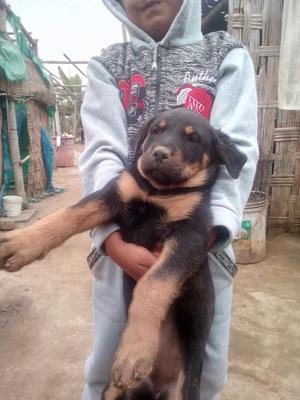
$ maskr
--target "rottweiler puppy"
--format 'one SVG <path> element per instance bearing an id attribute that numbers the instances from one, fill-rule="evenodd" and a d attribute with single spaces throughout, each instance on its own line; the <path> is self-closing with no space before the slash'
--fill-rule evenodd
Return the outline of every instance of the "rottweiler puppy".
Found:
<path id="1" fill-rule="evenodd" d="M 27 228 L 3 235 L 0 240 L 0 268 L 13 272 L 34 261 L 45 256 L 49 251 L 76 234 L 113 221 L 120 225 L 123 238 L 127 241 L 146 247 L 151 251 L 159 244 L 162 248 L 161 254 L 153 266 L 137 283 L 129 309 L 128 322 L 122 336 L 111 373 L 111 381 L 103 395 L 104 400 L 141 399 L 198 400 L 200 396 L 200 383 L 203 356 L 213 317 L 214 291 L 207 258 L 209 232 L 211 227 L 210 190 L 217 178 L 220 165 L 224 164 L 232 177 L 237 178 L 247 157 L 238 150 L 227 134 L 216 130 L 200 115 L 190 110 L 176 109 L 164 112 L 150 119 L 141 131 L 136 154 L 131 165 L 102 189 L 84 198 L 75 205 L 58 211 L 44 218 Z"/>

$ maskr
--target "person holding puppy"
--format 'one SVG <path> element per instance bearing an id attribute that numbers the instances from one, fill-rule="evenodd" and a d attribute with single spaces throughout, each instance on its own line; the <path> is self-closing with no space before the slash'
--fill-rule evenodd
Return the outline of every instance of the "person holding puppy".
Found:
<path id="1" fill-rule="evenodd" d="M 142 123 L 158 112 L 179 106 L 191 109 L 207 118 L 214 127 L 228 133 L 240 150 L 247 155 L 248 159 L 238 180 L 232 179 L 223 167 L 212 191 L 211 207 L 213 218 L 213 224 L 210 240 L 212 251 L 210 255 L 210 267 L 215 289 L 215 313 L 204 361 L 201 385 L 202 400 L 218 400 L 227 378 L 228 353 L 233 279 L 235 273 L 233 252 L 230 244 L 240 229 L 243 211 L 252 187 L 258 157 L 257 134 L 257 104 L 254 69 L 249 55 L 243 45 L 225 32 L 216 32 L 203 36 L 201 32 L 201 0 L 102 0 L 108 8 L 125 26 L 130 35 L 130 42 L 112 45 L 90 61 L 88 69 L 88 85 L 82 109 L 82 120 L 85 133 L 86 146 L 79 165 L 86 195 L 100 189 L 120 172 L 131 159 L 138 139 L 137 132 Z M 109 379 L 114 357 L 127 316 L 128 297 L 133 287 L 132 282 L 140 279 L 156 260 L 157 254 L 123 240 L 116 225 L 112 224 L 103 229 L 97 228 L 91 233 L 94 249 L 89 257 L 94 279 L 94 339 L 93 350 L 86 363 L 85 374 L 86 381 L 82 400 L 99 400 Z M 232 261 L 224 264 L 218 254 Z"/>

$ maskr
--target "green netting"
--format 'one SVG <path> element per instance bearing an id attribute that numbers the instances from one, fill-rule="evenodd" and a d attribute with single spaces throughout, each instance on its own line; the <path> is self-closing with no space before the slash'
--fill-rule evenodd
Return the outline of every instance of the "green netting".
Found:
<path id="1" fill-rule="evenodd" d="M 28 80 L 28 74 L 25 62 L 22 54 L 19 48 L 12 42 L 6 39 L 3 33 L 0 33 L 0 68 L 3 72 L 8 82 L 14 82 L 22 80 Z"/>
<path id="2" fill-rule="evenodd" d="M 52 184 L 53 169 L 54 163 L 54 149 L 51 140 L 51 138 L 49 137 L 45 128 L 41 128 L 41 143 L 43 160 L 46 176 L 46 189 L 45 187 L 46 192 L 50 192 L 55 190 Z"/>
<path id="3" fill-rule="evenodd" d="M 54 105 L 48 105 L 46 109 L 47 109 L 47 112 L 50 118 L 53 119 L 55 116 L 56 110 L 56 106 Z"/>
<path id="4" fill-rule="evenodd" d="M 4 170 L 3 172 L 4 176 L 5 190 L 14 189 L 14 179 L 13 168 L 9 148 L 8 135 L 7 116 L 6 107 L 7 107 L 5 99 L 2 99 L 1 104 L 2 113 L 3 119 L 2 132 L 1 132 L 4 145 L 3 152 L 4 166 Z M 25 103 L 21 103 L 15 102 L 16 117 L 19 142 L 20 156 L 23 160 L 29 153 L 29 146 L 30 142 L 27 124 L 27 111 Z M 28 181 L 29 167 L 29 162 L 27 162 L 22 165 L 23 170 L 24 180 L 26 182 Z"/>
<path id="5" fill-rule="evenodd" d="M 19 144 L 20 156 L 23 160 L 29 153 L 30 140 L 29 135 L 28 129 L 27 114 L 27 108 L 25 103 L 15 102 L 15 107 L 17 126 L 19 140 Z M 22 165 L 23 169 L 24 181 L 26 182 L 28 181 L 29 169 L 30 165 L 29 160 Z"/>
<path id="6" fill-rule="evenodd" d="M 16 36 L 17 42 L 20 49 L 23 54 L 35 64 L 41 76 L 44 81 L 48 86 L 51 84 L 51 80 L 46 72 L 42 63 L 39 59 L 31 50 L 27 39 L 21 28 L 20 19 L 20 18 L 16 16 L 11 13 L 8 13 L 7 16 L 8 21 L 12 27 Z"/>
<path id="7" fill-rule="evenodd" d="M 13 167 L 10 154 L 8 135 L 7 114 L 7 104 L 4 98 L 0 99 L 0 103 L 3 119 L 2 130 L 1 132 L 3 148 L 3 181 L 4 183 L 3 188 L 0 188 L 0 214 L 1 212 L 1 201 L 3 194 L 15 188 L 14 181 Z M 41 138 L 42 156 L 47 180 L 46 183 L 45 193 L 59 193 L 64 190 L 53 186 L 52 181 L 54 158 L 54 151 L 50 137 L 45 128 L 42 128 L 40 132 Z M 28 127 L 27 110 L 26 103 L 22 102 L 15 102 L 15 107 L 17 127 L 19 142 L 20 158 L 24 159 L 29 153 L 30 140 L 29 136 Z M 22 166 L 25 186 L 28 182 L 30 161 L 26 161 Z M 36 201 L 44 197 L 46 194 L 41 194 L 34 200 Z"/>

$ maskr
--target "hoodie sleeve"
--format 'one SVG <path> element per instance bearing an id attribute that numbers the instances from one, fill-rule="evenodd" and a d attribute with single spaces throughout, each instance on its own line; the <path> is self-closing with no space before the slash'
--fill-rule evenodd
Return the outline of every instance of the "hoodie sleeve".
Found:
<path id="1" fill-rule="evenodd" d="M 88 85 L 85 93 L 81 112 L 81 116 L 83 127 L 85 134 L 85 149 L 79 160 L 79 167 L 84 189 L 86 195 L 100 189 L 123 170 L 127 161 L 127 125 L 125 112 L 120 99 L 118 88 L 114 79 L 97 59 L 92 59 L 88 66 Z M 119 228 L 116 224 L 111 224 L 104 228 L 95 228 L 91 233 L 93 242 L 99 249 L 108 235 Z"/>
<path id="2" fill-rule="evenodd" d="M 254 68 L 249 54 L 243 47 L 231 51 L 225 58 L 220 68 L 217 86 L 217 90 L 210 121 L 213 127 L 220 129 L 231 137 L 239 150 L 246 154 L 248 159 L 242 170 L 238 179 L 231 178 L 224 165 L 222 166 L 217 180 L 212 190 L 211 205 L 213 224 L 217 232 L 217 239 L 212 250 L 225 248 L 236 236 L 240 231 L 243 212 L 251 191 L 255 174 L 258 157 L 257 130 L 257 100 Z"/>

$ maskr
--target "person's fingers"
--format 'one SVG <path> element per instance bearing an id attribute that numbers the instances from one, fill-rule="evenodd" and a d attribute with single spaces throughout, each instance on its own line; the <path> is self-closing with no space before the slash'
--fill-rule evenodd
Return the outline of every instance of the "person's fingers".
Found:
<path id="1" fill-rule="evenodd" d="M 159 251 L 153 251 L 152 254 L 155 258 L 156 259 L 160 256 L 161 252 Z"/>
<path id="2" fill-rule="evenodd" d="M 140 257 L 141 257 L 139 261 L 140 265 L 144 266 L 145 267 L 150 268 L 155 262 L 157 258 L 149 251 L 147 249 L 143 249 L 143 251 L 141 251 Z"/>

